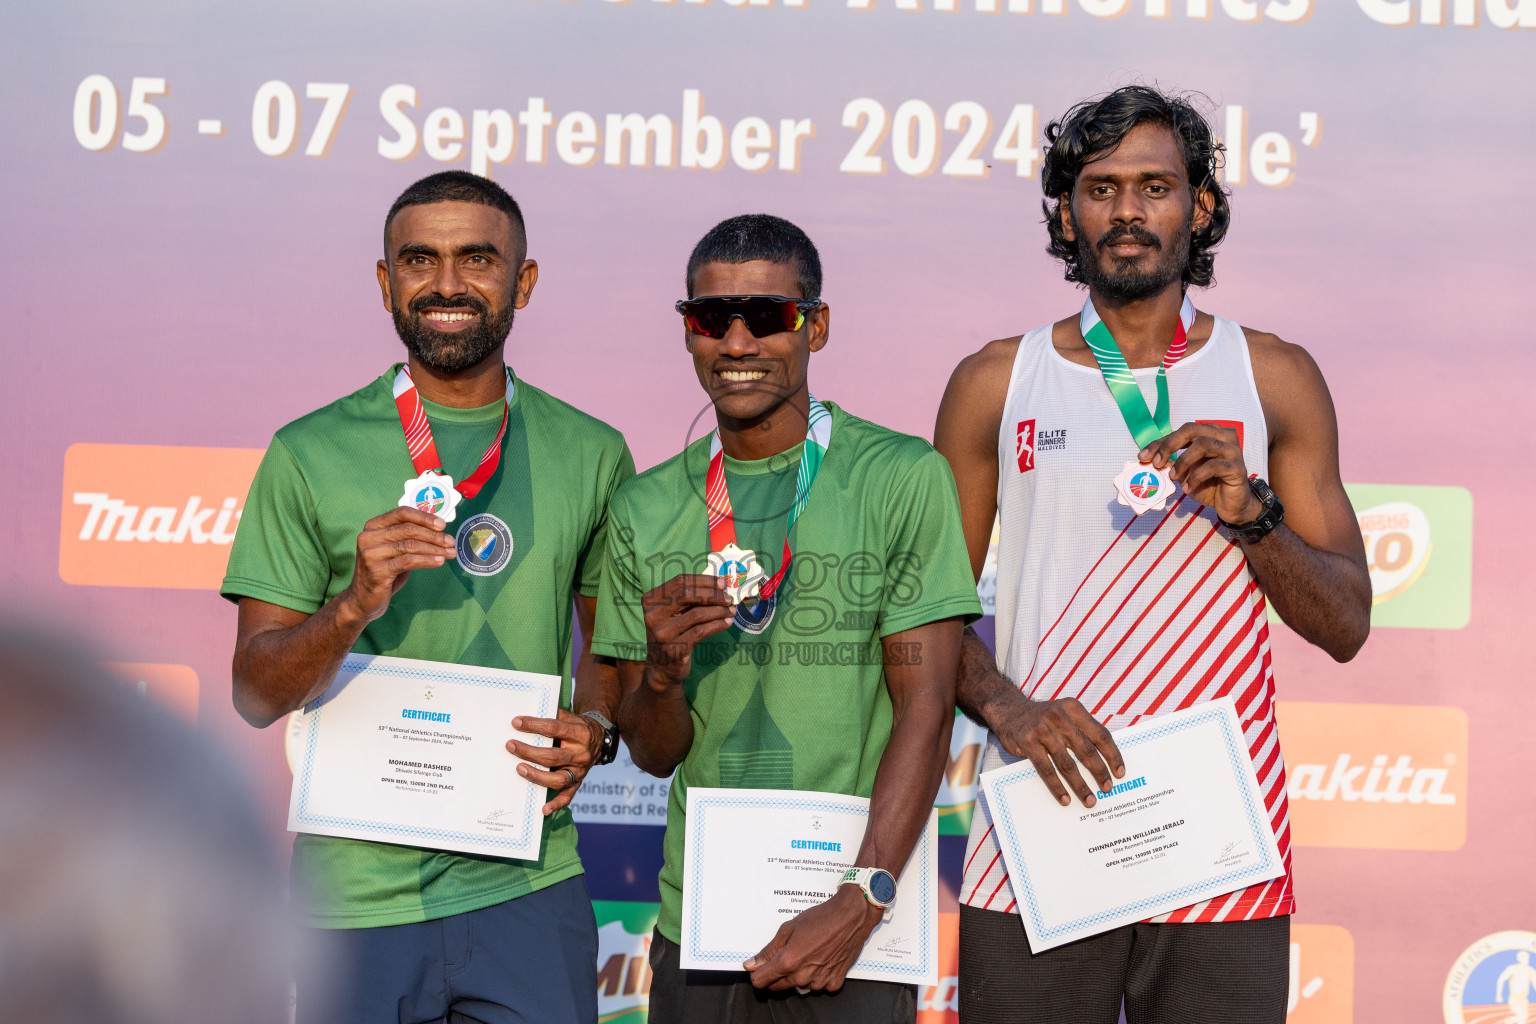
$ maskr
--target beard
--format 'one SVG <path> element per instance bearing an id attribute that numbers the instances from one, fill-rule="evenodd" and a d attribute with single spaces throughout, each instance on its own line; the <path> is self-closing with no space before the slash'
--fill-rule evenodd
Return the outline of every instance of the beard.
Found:
<path id="1" fill-rule="evenodd" d="M 451 299 L 432 292 L 413 299 L 406 312 L 394 308 L 392 314 L 397 334 L 409 352 L 420 364 L 440 373 L 455 373 L 477 365 L 497 350 L 509 335 L 515 312 L 510 302 L 501 310 L 493 310 L 479 297 L 470 294 Z M 427 307 L 472 310 L 479 315 L 472 327 L 455 333 L 442 332 L 426 324 L 421 311 Z"/>
<path id="2" fill-rule="evenodd" d="M 1158 293 L 1174 282 L 1181 281 L 1188 266 L 1191 246 L 1190 223 L 1175 235 L 1171 246 L 1165 247 L 1162 240 L 1141 226 L 1132 224 L 1112 228 L 1093 243 L 1080 236 L 1077 242 L 1078 264 L 1086 283 L 1105 298 L 1121 302 L 1142 299 Z M 1110 246 L 1132 242 L 1148 246 L 1150 250 L 1139 257 L 1124 258 L 1102 252 Z"/>

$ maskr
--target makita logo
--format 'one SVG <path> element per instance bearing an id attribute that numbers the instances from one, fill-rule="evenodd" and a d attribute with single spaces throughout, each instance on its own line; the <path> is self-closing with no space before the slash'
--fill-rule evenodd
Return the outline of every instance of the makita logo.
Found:
<path id="1" fill-rule="evenodd" d="M 141 508 L 103 492 L 73 492 L 73 504 L 89 506 L 77 537 L 82 541 L 97 541 L 214 544 L 228 545 L 233 541 L 241 510 L 239 497 L 226 497 L 221 504 L 204 506 L 202 496 L 193 495 L 181 506 L 152 506 Z"/>
<path id="2" fill-rule="evenodd" d="M 1449 770 L 1442 767 L 1415 767 L 1411 755 L 1376 755 L 1369 764 L 1354 763 L 1349 753 L 1339 754 L 1331 768 L 1320 764 L 1299 764 L 1291 767 L 1288 790 L 1290 799 L 1399 804 L 1429 804 L 1452 805 L 1457 803 L 1456 793 L 1446 791 Z"/>
<path id="3" fill-rule="evenodd" d="M 79 585 L 216 589 L 220 586 L 251 482 L 263 454 L 261 450 L 178 446 L 148 446 L 80 443 L 71 446 L 65 453 L 59 536 L 59 575 L 66 582 Z"/>
<path id="4" fill-rule="evenodd" d="M 1465 843 L 1469 782 L 1467 767 L 1468 723 L 1465 711 L 1456 707 L 1279 701 L 1275 708 L 1287 769 L 1292 839 L 1296 845 L 1386 849 L 1455 850 Z"/>

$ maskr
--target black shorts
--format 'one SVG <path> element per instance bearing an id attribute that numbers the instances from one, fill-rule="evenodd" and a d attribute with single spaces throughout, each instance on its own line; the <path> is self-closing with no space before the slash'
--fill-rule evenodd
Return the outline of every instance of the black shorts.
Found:
<path id="1" fill-rule="evenodd" d="M 961 906 L 959 926 L 959 1016 L 961 1024 L 1117 1024 L 1123 1001 L 1126 1024 L 1285 1024 L 1289 983 L 1289 916 L 1238 922 L 1190 924 L 1134 924 L 1032 955 L 1019 915 Z"/>
<path id="2" fill-rule="evenodd" d="M 916 1013 L 915 987 L 880 981 L 849 980 L 836 992 L 814 992 L 803 996 L 793 989 L 777 992 L 754 988 L 745 972 L 685 970 L 680 969 L 680 947 L 655 930 L 650 951 L 650 962 L 653 974 L 649 996 L 649 1024 L 859 1024 L 913 1024 Z"/>

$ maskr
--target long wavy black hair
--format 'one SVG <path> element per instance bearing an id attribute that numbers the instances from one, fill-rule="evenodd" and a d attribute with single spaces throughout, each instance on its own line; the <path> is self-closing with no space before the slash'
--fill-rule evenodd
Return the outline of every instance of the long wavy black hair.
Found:
<path id="1" fill-rule="evenodd" d="M 1171 129 L 1184 157 L 1191 193 L 1198 208 L 1203 192 L 1212 206 L 1208 223 L 1192 235 L 1189 260 L 1182 276 L 1185 284 L 1208 288 L 1214 281 L 1214 250 L 1222 242 L 1230 222 L 1229 190 L 1215 178 L 1226 147 L 1216 141 L 1206 120 L 1188 98 L 1141 85 L 1127 85 L 1100 98 L 1075 104 L 1060 120 L 1049 123 L 1044 133 L 1048 144 L 1042 170 L 1043 206 L 1050 239 L 1047 251 L 1065 264 L 1066 281 L 1087 283 L 1079 263 L 1079 246 L 1067 238 L 1062 225 L 1061 198 L 1071 193 L 1080 172 L 1090 160 L 1112 150 L 1139 124 L 1159 124 Z"/>

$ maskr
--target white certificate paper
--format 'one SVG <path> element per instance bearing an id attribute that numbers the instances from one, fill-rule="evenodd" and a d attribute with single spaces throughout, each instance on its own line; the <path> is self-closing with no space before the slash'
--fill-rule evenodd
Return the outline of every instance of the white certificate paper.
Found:
<path id="1" fill-rule="evenodd" d="M 555 718 L 562 680 L 556 676 L 353 653 L 345 659 L 331 687 L 306 708 L 298 728 L 296 761 L 287 828 L 294 831 L 518 859 L 536 859 L 540 850 L 546 789 L 517 775 L 518 759 L 504 748 L 512 736 L 535 746 L 549 746 L 549 738 L 514 731 L 510 722 L 516 715 Z"/>
<path id="2" fill-rule="evenodd" d="M 688 791 L 682 908 L 681 968 L 736 972 L 768 943 L 785 921 L 834 895 L 844 871 L 853 866 L 868 822 L 869 799 L 827 793 L 778 790 L 693 788 Z M 931 985 L 937 983 L 937 814 L 932 812 L 900 877 L 891 918 L 877 925 L 847 978 Z"/>
<path id="3" fill-rule="evenodd" d="M 1091 808 L 1059 805 L 1028 760 L 983 773 L 981 783 L 1032 951 L 1038 952 L 1281 876 L 1284 868 L 1233 702 L 1224 698 L 1138 724 L 1112 734 L 1125 760 L 1126 775 Z"/>

